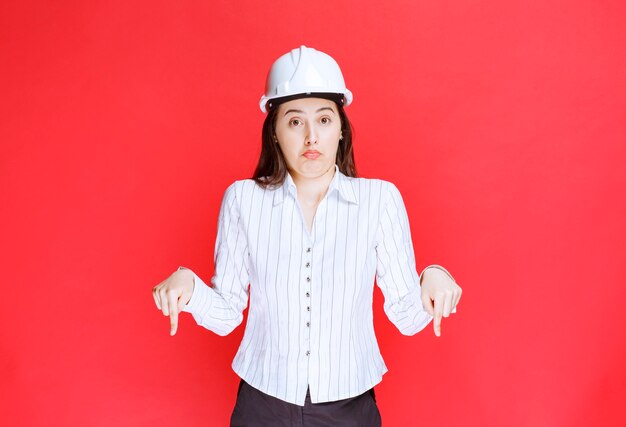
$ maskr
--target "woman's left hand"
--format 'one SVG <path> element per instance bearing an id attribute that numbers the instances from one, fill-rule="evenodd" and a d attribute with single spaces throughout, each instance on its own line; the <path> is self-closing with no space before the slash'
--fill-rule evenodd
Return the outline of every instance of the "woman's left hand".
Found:
<path id="1" fill-rule="evenodd" d="M 429 314 L 434 317 L 434 332 L 437 337 L 441 336 L 441 323 L 442 317 L 449 317 L 450 314 L 456 312 L 456 306 L 461 298 L 462 290 L 447 273 L 437 268 L 428 268 L 422 273 L 421 288 L 421 298 L 424 307 Z"/>

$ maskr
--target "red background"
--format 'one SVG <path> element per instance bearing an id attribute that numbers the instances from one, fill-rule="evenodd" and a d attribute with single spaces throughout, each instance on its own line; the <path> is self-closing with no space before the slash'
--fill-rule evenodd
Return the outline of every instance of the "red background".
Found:
<path id="1" fill-rule="evenodd" d="M 243 325 L 225 339 L 199 327 L 184 313 L 178 335 L 170 338 L 168 321 L 154 307 L 150 289 L 182 264 L 210 279 L 219 204 L 228 183 L 251 175 L 259 150 L 263 114 L 257 109 L 266 73 L 274 58 L 304 43 L 336 58 L 355 97 L 347 111 L 356 129 L 356 157 L 361 176 L 391 180 L 401 189 L 410 217 L 418 268 L 434 262 L 448 267 L 465 291 L 457 313 L 443 322 L 441 339 L 434 336 L 432 326 L 414 337 L 403 337 L 384 316 L 380 291 L 375 294 L 375 324 L 383 355 L 390 370 L 376 390 L 385 425 L 548 426 L 626 425 L 625 309 L 626 238 L 626 8 L 623 1 L 506 1 L 464 0 L 373 2 L 84 1 L 38 2 L 14 0 L 0 5 L 0 215 L 2 290 L 0 317 L 0 408 L 3 425 L 123 426 L 227 425 L 239 380 L 229 367 L 243 334 Z"/>

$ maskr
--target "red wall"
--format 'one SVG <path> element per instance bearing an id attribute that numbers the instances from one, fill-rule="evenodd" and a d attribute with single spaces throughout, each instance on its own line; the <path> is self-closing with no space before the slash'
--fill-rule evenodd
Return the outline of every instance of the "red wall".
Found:
<path id="1" fill-rule="evenodd" d="M 243 333 L 243 325 L 225 339 L 197 326 L 185 313 L 178 335 L 170 338 L 168 321 L 155 308 L 150 289 L 183 264 L 209 280 L 219 204 L 229 182 L 250 176 L 259 152 L 262 114 L 257 108 L 267 70 L 275 57 L 304 43 L 336 57 L 356 98 L 347 110 L 356 128 L 356 159 L 362 176 L 389 179 L 400 187 L 410 216 L 418 267 L 438 262 L 451 270 L 465 291 L 457 314 L 443 322 L 441 339 L 434 336 L 432 327 L 413 337 L 402 336 L 384 316 L 380 291 L 375 298 L 376 328 L 383 355 L 390 370 L 376 390 L 385 425 L 548 426 L 626 425 L 626 312 L 623 308 L 626 273 L 626 8 L 623 1 L 345 1 L 341 2 L 103 1 L 34 2 L 13 0 L 0 4 L 0 216 L 2 291 L 0 314 L 0 408 L 3 425 L 124 426 L 227 425 L 239 380 L 229 367 Z"/>

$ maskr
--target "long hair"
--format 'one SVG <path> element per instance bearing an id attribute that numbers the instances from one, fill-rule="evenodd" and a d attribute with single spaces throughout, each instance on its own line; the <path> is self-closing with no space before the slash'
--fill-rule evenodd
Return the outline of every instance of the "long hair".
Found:
<path id="1" fill-rule="evenodd" d="M 282 185 L 286 177 L 288 171 L 286 162 L 283 154 L 279 146 L 274 139 L 278 107 L 270 108 L 263 125 L 262 132 L 262 144 L 261 153 L 255 170 L 252 179 L 254 179 L 258 185 L 264 188 L 273 187 Z M 339 116 L 341 121 L 341 129 L 343 138 L 339 142 L 336 158 L 336 163 L 339 169 L 345 176 L 356 177 L 357 173 L 354 157 L 353 145 L 352 141 L 353 135 L 353 128 L 346 114 L 342 105 L 337 104 Z"/>

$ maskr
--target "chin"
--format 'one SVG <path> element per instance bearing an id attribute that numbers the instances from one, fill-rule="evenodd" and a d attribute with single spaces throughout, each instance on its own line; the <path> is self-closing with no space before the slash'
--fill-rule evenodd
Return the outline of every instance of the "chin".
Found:
<path id="1" fill-rule="evenodd" d="M 303 168 L 298 171 L 299 174 L 305 177 L 310 178 L 315 178 L 325 174 L 330 171 L 329 170 L 334 168 L 334 164 L 330 165 L 324 164 L 326 165 L 308 165 L 308 167 Z"/>

